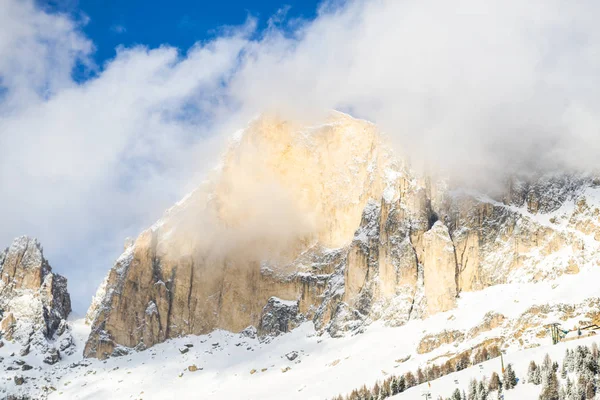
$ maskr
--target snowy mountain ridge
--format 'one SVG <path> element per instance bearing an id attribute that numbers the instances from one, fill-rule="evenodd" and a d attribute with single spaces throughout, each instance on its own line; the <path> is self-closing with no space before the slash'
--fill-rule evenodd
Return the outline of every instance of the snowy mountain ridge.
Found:
<path id="1" fill-rule="evenodd" d="M 491 194 L 457 187 L 441 176 L 419 174 L 397 156 L 374 124 L 335 112 L 325 122 L 309 126 L 267 115 L 255 119 L 232 141 L 220 164 L 200 187 L 181 200 L 135 240 L 127 240 L 124 251 L 97 290 L 85 320 L 57 324 L 48 314 L 66 319 L 70 309 L 65 300 L 57 300 L 53 315 L 37 307 L 28 318 L 49 321 L 45 343 L 55 349 L 60 331 L 74 335 L 50 367 L 35 354 L 19 353 L 28 340 L 8 339 L 0 352 L 9 380 L 0 381 L 0 390 L 22 396 L 84 398 L 104 397 L 117 387 L 115 398 L 158 398 L 195 393 L 207 398 L 298 398 L 331 398 L 396 374 L 436 365 L 455 367 L 457 362 L 492 346 L 509 354 L 551 344 L 548 324 L 558 322 L 567 329 L 600 323 L 600 297 L 593 283 L 600 279 L 600 184 L 594 176 L 563 174 L 508 179 L 504 188 Z M 1 290 L 32 279 L 6 271 L 20 258 L 23 272 L 33 263 L 47 276 L 40 245 L 29 257 L 13 256 L 23 253 L 17 245 L 0 255 L 0 272 L 7 277 L 0 291 L 0 300 L 14 299 Z M 57 289 L 64 281 L 51 275 Z M 21 362 L 35 368 L 23 372 Z"/>

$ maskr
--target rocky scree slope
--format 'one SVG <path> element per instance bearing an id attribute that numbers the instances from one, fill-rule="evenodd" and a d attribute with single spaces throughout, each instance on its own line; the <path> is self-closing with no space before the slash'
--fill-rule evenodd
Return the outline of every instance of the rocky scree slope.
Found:
<path id="1" fill-rule="evenodd" d="M 0 347 L 7 341 L 18 344 L 20 356 L 27 356 L 30 352 L 40 355 L 46 364 L 54 364 L 60 357 L 61 352 L 72 353 L 74 349 L 73 342 L 66 319 L 71 311 L 71 305 L 66 278 L 53 272 L 49 263 L 44 257 L 42 247 L 36 239 L 23 236 L 15 239 L 9 247 L 0 253 Z"/>
<path id="2" fill-rule="evenodd" d="M 171 208 L 160 221 L 129 243 L 101 285 L 87 315 L 92 330 L 84 351 L 85 356 L 103 358 L 122 353 L 124 347 L 142 349 L 185 334 L 204 334 L 219 328 L 235 332 L 256 330 L 263 339 L 292 329 L 304 321 L 312 321 L 317 330 L 337 337 L 348 331 L 356 332 L 377 319 L 395 326 L 454 308 L 460 294 L 503 283 L 540 281 L 578 272 L 580 266 L 598 260 L 598 240 L 600 236 L 600 190 L 592 177 L 563 175 L 509 180 L 503 193 L 494 197 L 458 189 L 439 177 L 419 175 L 393 153 L 385 138 L 374 125 L 336 112 L 322 125 L 307 126 L 265 115 L 250 123 L 231 143 L 221 164 L 202 186 Z"/>

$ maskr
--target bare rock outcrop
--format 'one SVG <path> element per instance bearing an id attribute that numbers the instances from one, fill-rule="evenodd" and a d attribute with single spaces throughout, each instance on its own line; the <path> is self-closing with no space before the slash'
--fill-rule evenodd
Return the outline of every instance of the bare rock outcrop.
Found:
<path id="1" fill-rule="evenodd" d="M 67 288 L 67 279 L 53 272 L 49 263 L 44 257 L 42 247 L 36 239 L 23 236 L 15 239 L 9 247 L 0 254 L 0 335 L 8 340 L 13 340 L 21 344 L 29 352 L 30 348 L 45 352 L 59 351 L 49 345 L 49 340 L 61 340 L 61 343 L 72 343 L 69 330 L 66 321 L 71 309 L 70 297 Z M 71 346 L 64 345 L 62 351 L 72 351 Z"/>
<path id="2" fill-rule="evenodd" d="M 292 329 L 302 321 L 312 321 L 317 329 L 338 336 L 380 319 L 393 326 L 454 308 L 461 292 L 479 290 L 499 283 L 551 279 L 565 273 L 576 273 L 581 265 L 596 256 L 598 246 L 583 245 L 600 238 L 600 203 L 593 178 L 552 176 L 509 180 L 505 191 L 493 195 L 454 188 L 441 178 L 419 174 L 398 158 L 374 125 L 336 112 L 320 125 L 305 125 L 266 115 L 255 120 L 232 142 L 221 163 L 205 183 L 172 208 L 157 223 L 128 244 L 98 290 L 86 318 L 93 327 L 84 352 L 86 356 L 105 358 L 121 346 L 144 348 L 180 335 L 207 333 L 217 328 L 239 332 L 250 326 L 257 327 L 259 335 L 277 334 Z"/>
<path id="3" fill-rule="evenodd" d="M 298 318 L 298 301 L 285 301 L 275 297 L 271 297 L 263 309 L 258 332 L 261 336 L 269 335 L 270 336 L 275 336 L 287 332 L 297 326 L 302 320 Z"/>

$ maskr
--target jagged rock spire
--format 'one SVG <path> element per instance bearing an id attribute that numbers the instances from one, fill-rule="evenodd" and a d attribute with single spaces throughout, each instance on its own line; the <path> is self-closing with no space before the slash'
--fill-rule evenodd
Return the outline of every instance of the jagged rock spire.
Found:
<path id="1" fill-rule="evenodd" d="M 49 262 L 44 258 L 42 246 L 36 239 L 25 236 L 15 238 L 10 246 L 0 253 L 0 335 L 6 340 L 15 340 L 28 348 L 33 344 L 42 351 L 48 350 L 47 339 L 54 339 L 65 334 L 66 326 L 66 320 L 71 310 L 70 296 L 67 290 L 67 280 L 62 276 L 53 272 Z"/>

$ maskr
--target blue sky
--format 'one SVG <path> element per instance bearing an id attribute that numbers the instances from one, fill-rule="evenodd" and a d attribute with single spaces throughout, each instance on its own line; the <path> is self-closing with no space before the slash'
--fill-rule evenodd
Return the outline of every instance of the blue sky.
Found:
<path id="1" fill-rule="evenodd" d="M 248 17 L 256 18 L 258 26 L 257 32 L 263 31 L 270 18 L 283 11 L 286 20 L 315 18 L 320 0 L 265 0 L 243 1 L 171 0 L 167 1 L 153 0 L 39 0 L 40 6 L 51 10 L 69 13 L 76 19 L 89 19 L 82 29 L 94 43 L 96 49 L 92 57 L 100 67 L 105 61 L 114 57 L 116 46 L 129 47 L 142 44 L 151 47 L 171 45 L 184 51 L 197 42 L 211 39 L 219 35 L 224 26 L 236 26 L 244 24 Z"/>

